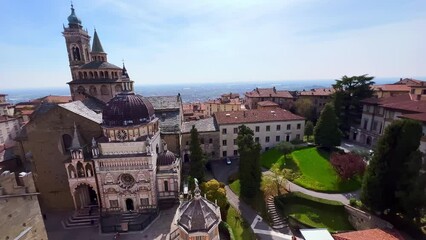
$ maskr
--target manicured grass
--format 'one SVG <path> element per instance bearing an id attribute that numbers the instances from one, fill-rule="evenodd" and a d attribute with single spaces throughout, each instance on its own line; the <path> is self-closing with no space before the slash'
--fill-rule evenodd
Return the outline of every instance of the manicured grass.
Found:
<path id="1" fill-rule="evenodd" d="M 342 180 L 329 162 L 329 153 L 313 147 L 299 150 L 293 152 L 292 155 L 294 161 L 297 165 L 300 172 L 300 176 L 294 180 L 295 183 L 303 187 L 317 191 L 330 192 L 348 192 L 358 190 L 361 186 L 361 177 L 349 180 Z"/>
<path id="2" fill-rule="evenodd" d="M 267 211 L 267 209 L 264 195 L 262 191 L 259 191 L 259 192 L 255 198 L 251 199 L 241 199 L 249 205 L 257 212 L 262 216 L 265 221 L 270 221 L 270 217 Z M 240 197 L 240 182 L 241 181 L 237 180 L 229 184 L 229 185 L 231 189 L 234 193 Z"/>
<path id="3" fill-rule="evenodd" d="M 284 156 L 281 152 L 274 148 L 271 149 L 265 152 L 261 155 L 261 166 L 264 168 L 270 169 L 274 163 L 277 163 L 281 165 L 284 161 Z"/>
<path id="4" fill-rule="evenodd" d="M 235 240 L 243 240 L 247 239 L 249 240 L 254 239 L 252 240 L 256 239 L 256 238 L 249 224 L 245 222 L 236 209 L 235 209 L 231 206 L 228 210 L 227 215 L 227 219 L 226 221 L 231 228 L 232 229 Z"/>
<path id="5" fill-rule="evenodd" d="M 326 228 L 332 232 L 347 230 L 353 230 L 352 225 L 348 222 L 348 217 L 343 205 L 337 202 L 329 201 L 318 199 L 298 193 L 290 193 L 276 199 L 278 209 L 283 216 L 289 216 L 306 225 L 317 228 Z"/>

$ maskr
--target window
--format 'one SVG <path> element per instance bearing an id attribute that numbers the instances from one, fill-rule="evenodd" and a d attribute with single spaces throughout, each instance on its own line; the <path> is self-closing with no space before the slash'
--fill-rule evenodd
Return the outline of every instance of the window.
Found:
<path id="1" fill-rule="evenodd" d="M 363 128 L 366 129 L 367 129 L 368 121 L 368 119 L 364 119 L 363 124 Z"/>
<path id="2" fill-rule="evenodd" d="M 415 93 L 415 89 L 411 89 L 411 94 L 414 94 Z"/>
<path id="3" fill-rule="evenodd" d="M 223 129 L 222 130 L 222 134 L 227 134 L 227 129 L 225 128 Z"/>
<path id="4" fill-rule="evenodd" d="M 259 143 L 257 142 L 259 142 L 259 137 L 255 137 L 255 142 Z"/>
<path id="5" fill-rule="evenodd" d="M 270 141 L 270 137 L 268 136 L 266 137 L 265 138 L 265 142 L 269 142 Z"/>
<path id="6" fill-rule="evenodd" d="M 165 192 L 169 191 L 169 185 L 167 180 L 165 180 L 164 183 L 164 191 L 167 191 Z"/>
<path id="7" fill-rule="evenodd" d="M 238 150 L 234 150 L 234 156 L 237 156 L 238 154 Z"/>
<path id="8" fill-rule="evenodd" d="M 110 202 L 110 207 L 113 208 L 119 207 L 118 200 L 112 200 L 108 201 Z"/>
<path id="9" fill-rule="evenodd" d="M 237 139 L 234 139 L 233 142 L 234 145 L 237 145 Z"/>
<path id="10" fill-rule="evenodd" d="M 260 127 L 258 126 L 255 127 L 255 132 L 259 132 L 260 131 Z"/>
<path id="11" fill-rule="evenodd" d="M 200 143 L 203 144 L 204 144 L 204 138 L 200 138 Z"/>
<path id="12" fill-rule="evenodd" d="M 301 124 L 299 124 L 301 123 L 297 124 L 297 129 L 301 129 Z"/>
<path id="13" fill-rule="evenodd" d="M 186 141 L 186 146 L 190 145 L 189 144 L 189 141 Z"/>
<path id="14" fill-rule="evenodd" d="M 265 151 L 268 151 L 269 149 L 269 147 L 267 147 L 266 146 Z"/>
<path id="15" fill-rule="evenodd" d="M 291 124 L 287 124 L 287 130 L 291 130 Z"/>
<path id="16" fill-rule="evenodd" d="M 226 157 L 227 155 L 227 151 L 223 151 L 222 154 L 223 157 Z"/>
<path id="17" fill-rule="evenodd" d="M 238 128 L 234 128 L 233 130 L 234 134 L 238 134 Z"/>
<path id="18" fill-rule="evenodd" d="M 425 95 L 426 94 L 426 90 L 422 90 L 422 95 Z"/>
<path id="19" fill-rule="evenodd" d="M 281 125 L 277 125 L 276 128 L 277 131 L 280 131 L 281 129 Z"/>
<path id="20" fill-rule="evenodd" d="M 211 137 L 209 140 L 210 145 L 213 141 L 213 139 Z"/>
<path id="21" fill-rule="evenodd" d="M 296 139 L 299 140 L 300 140 L 300 134 L 296 134 Z"/>
<path id="22" fill-rule="evenodd" d="M 276 142 L 279 142 L 280 140 L 280 136 L 276 136 Z"/>
<path id="23" fill-rule="evenodd" d="M 266 131 L 270 131 L 270 126 L 268 126 L 270 125 L 266 126 Z"/>
<path id="24" fill-rule="evenodd" d="M 227 144 L 227 140 L 223 140 L 222 143 L 223 146 L 226 146 Z"/>
<path id="25" fill-rule="evenodd" d="M 290 135 L 286 135 L 286 142 L 289 142 L 290 140 Z"/>
<path id="26" fill-rule="evenodd" d="M 140 201 L 142 206 L 148 206 L 149 204 L 149 199 L 147 198 L 141 198 Z"/>

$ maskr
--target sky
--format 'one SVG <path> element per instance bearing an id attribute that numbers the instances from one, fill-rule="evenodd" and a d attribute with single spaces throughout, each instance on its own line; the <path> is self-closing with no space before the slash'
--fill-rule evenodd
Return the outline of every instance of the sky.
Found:
<path id="1" fill-rule="evenodd" d="M 138 85 L 215 82 L 252 82 L 298 80 L 337 79 L 344 75 L 356 75 L 367 74 L 378 77 L 426 77 L 426 0 L 211 0 L 183 0 L 179 1 L 153 0 L 73 0 L 76 13 L 91 36 L 96 28 L 104 49 L 108 54 L 109 62 L 121 66 L 123 58 L 131 78 Z M 14 0 L 0 0 L 0 26 L 1 30 L 0 45 L 0 89 L 64 87 L 71 79 L 64 39 L 61 33 L 70 13 L 70 1 L 54 0 L 20 1 Z"/>

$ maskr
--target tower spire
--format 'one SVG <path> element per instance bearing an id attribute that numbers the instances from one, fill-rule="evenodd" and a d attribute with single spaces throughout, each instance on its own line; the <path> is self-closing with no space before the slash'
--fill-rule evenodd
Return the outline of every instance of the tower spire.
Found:
<path id="1" fill-rule="evenodd" d="M 104 53 L 104 50 L 101 43 L 97 33 L 96 28 L 94 30 L 94 34 L 92 48 L 92 53 Z"/>
<path id="2" fill-rule="evenodd" d="M 82 148 L 79 137 L 80 137 L 78 131 L 77 132 L 77 127 L 74 121 L 74 133 L 72 141 L 71 149 L 80 149 Z"/>

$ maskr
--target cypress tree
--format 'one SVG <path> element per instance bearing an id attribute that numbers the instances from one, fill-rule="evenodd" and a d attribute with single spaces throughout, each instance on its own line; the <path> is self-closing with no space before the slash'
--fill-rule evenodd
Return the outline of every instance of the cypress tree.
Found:
<path id="1" fill-rule="evenodd" d="M 190 137 L 191 140 L 190 145 L 190 174 L 193 178 L 197 178 L 200 182 L 203 181 L 204 177 L 204 158 L 202 150 L 200 145 L 199 136 L 197 129 L 193 126 L 190 132 L 191 136 Z"/>
<path id="2" fill-rule="evenodd" d="M 342 134 L 338 127 L 338 120 L 336 115 L 334 109 L 333 105 L 329 103 L 325 105 L 324 109 L 323 109 L 316 125 L 314 129 L 314 136 L 315 144 L 325 148 L 331 148 L 340 145 L 341 139 Z"/>

